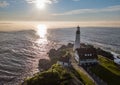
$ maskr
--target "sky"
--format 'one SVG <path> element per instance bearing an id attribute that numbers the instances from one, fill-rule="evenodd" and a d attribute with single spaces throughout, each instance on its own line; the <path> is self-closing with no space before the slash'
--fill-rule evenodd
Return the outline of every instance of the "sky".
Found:
<path id="1" fill-rule="evenodd" d="M 117 24 L 120 22 L 120 0 L 0 0 L 0 21 L 61 21 L 78 22 L 111 22 Z"/>

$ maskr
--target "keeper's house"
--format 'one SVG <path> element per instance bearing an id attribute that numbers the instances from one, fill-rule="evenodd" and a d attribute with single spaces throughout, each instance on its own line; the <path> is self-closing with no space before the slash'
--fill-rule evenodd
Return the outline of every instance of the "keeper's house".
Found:
<path id="1" fill-rule="evenodd" d="M 75 52 L 75 59 L 79 64 L 80 65 L 93 65 L 97 63 L 98 63 L 97 58 L 98 58 L 97 55 L 96 50 L 93 48 L 78 48 L 80 49 L 76 49 Z"/>

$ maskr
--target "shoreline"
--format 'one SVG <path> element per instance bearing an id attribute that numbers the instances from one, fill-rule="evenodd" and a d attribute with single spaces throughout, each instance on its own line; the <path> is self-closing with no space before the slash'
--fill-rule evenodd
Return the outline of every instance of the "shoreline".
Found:
<path id="1" fill-rule="evenodd" d="M 57 49 L 55 48 L 50 49 L 49 52 L 47 53 L 48 54 L 48 56 L 50 58 L 50 60 L 47 60 L 47 59 L 41 59 L 39 60 L 39 64 L 38 65 L 39 65 L 39 68 L 38 69 L 39 69 L 39 71 L 43 71 L 44 69 L 48 69 L 49 67 L 51 67 L 52 64 L 56 63 L 59 57 L 60 57 L 66 53 L 64 51 L 66 49 L 70 48 L 73 49 L 73 44 L 72 43 L 69 43 L 64 45 L 64 44 L 61 44 Z M 111 50 L 111 52 L 104 49 L 103 49 L 99 47 L 96 47 L 93 45 L 87 43 L 87 44 L 86 43 L 82 43 L 82 45 L 85 45 L 85 46 L 91 46 L 94 47 L 97 51 L 100 50 L 103 53 L 103 57 L 104 55 L 108 55 L 106 57 L 112 60 L 112 61 L 114 61 L 114 55 Z M 45 65 L 46 67 L 44 68 L 44 65 Z M 41 68 L 42 67 L 42 70 L 40 70 Z M 42 64 L 42 63 L 45 63 L 45 64 Z M 46 64 L 45 62 L 47 62 Z M 63 51 L 63 52 L 62 51 Z M 42 66 L 41 65 L 42 65 Z"/>
<path id="2" fill-rule="evenodd" d="M 39 69 L 39 72 L 33 75 L 36 75 L 45 71 L 46 71 L 51 68 L 52 65 L 56 64 L 59 58 L 60 57 L 66 54 L 66 52 L 70 51 L 69 52 L 71 51 L 69 50 L 73 50 L 73 44 L 71 43 L 66 44 L 68 45 L 64 45 L 64 44 L 59 47 L 58 49 L 53 49 L 55 48 L 50 49 L 48 53 L 47 53 L 49 56 L 50 60 L 45 59 L 39 60 L 39 67 L 38 65 Z M 109 59 L 113 61 L 111 58 L 111 55 L 113 58 L 114 55 L 109 52 L 106 51 L 100 48 L 96 48 L 96 47 L 90 44 L 88 44 L 82 43 L 82 46 L 87 47 L 91 47 L 95 48 L 98 53 L 98 51 L 102 52 L 102 53 L 104 57 Z M 104 55 L 108 55 L 109 56 L 104 56 Z M 43 70 L 40 70 L 41 69 Z"/>

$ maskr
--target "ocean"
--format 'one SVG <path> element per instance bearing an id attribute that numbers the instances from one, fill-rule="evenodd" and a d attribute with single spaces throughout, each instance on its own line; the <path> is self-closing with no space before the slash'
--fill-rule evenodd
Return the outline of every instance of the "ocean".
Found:
<path id="1" fill-rule="evenodd" d="M 76 28 L 56 28 L 52 29 L 46 29 L 46 31 L 42 30 L 39 30 L 39 35 L 37 31 L 31 30 L 14 31 L 8 32 L 4 31 L 0 31 L 0 85 L 17 85 L 21 83 L 24 79 L 33 75 L 38 72 L 39 72 L 39 66 L 38 66 L 40 58 L 41 59 L 49 59 L 49 57 L 47 53 L 52 48 L 56 48 L 60 46 L 61 45 L 69 43 L 74 43 L 75 37 Z M 99 47 L 107 50 L 112 51 L 119 54 L 120 52 L 120 28 L 112 27 L 81 27 L 81 43 L 86 43 L 94 45 L 97 47 Z M 45 32 L 47 33 L 42 33 Z"/>

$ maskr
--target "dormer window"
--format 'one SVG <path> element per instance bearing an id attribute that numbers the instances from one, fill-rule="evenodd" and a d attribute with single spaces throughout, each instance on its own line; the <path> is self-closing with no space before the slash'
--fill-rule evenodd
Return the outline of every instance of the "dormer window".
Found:
<path id="1" fill-rule="evenodd" d="M 92 54 L 89 55 L 92 56 Z"/>
<path id="2" fill-rule="evenodd" d="M 84 55 L 87 56 L 87 54 Z"/>

